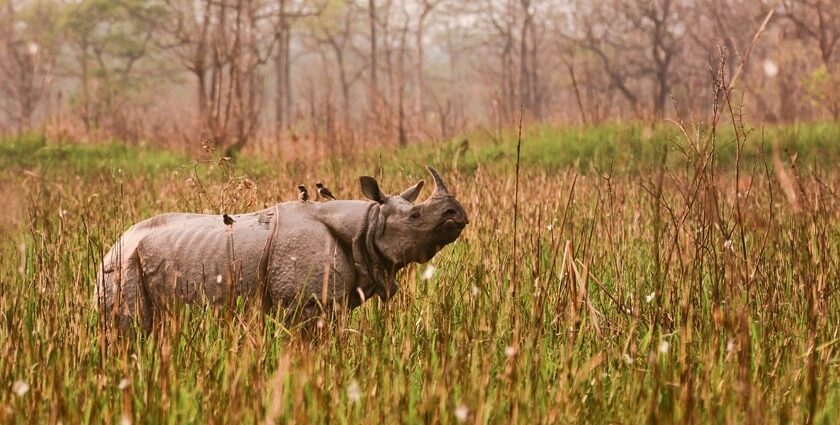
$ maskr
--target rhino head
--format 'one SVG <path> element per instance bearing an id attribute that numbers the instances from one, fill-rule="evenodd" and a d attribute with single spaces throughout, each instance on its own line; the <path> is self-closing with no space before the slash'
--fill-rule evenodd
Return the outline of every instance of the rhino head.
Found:
<path id="1" fill-rule="evenodd" d="M 392 196 L 385 195 L 374 178 L 367 176 L 360 177 L 361 188 L 364 195 L 369 199 L 379 204 L 379 221 L 383 223 L 375 240 L 376 250 L 397 269 L 413 262 L 425 262 L 429 260 L 446 245 L 456 240 L 469 222 L 466 212 L 462 206 L 448 190 L 441 177 L 435 169 L 429 166 L 427 168 L 435 183 L 435 189 L 431 196 L 421 203 L 414 204 L 426 182 L 421 180 L 398 195 Z"/>

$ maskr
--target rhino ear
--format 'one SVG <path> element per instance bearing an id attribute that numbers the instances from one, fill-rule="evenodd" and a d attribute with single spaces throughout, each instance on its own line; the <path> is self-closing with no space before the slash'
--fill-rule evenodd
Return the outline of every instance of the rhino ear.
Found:
<path id="1" fill-rule="evenodd" d="M 360 176 L 360 182 L 362 193 L 369 199 L 376 202 L 381 204 L 385 202 L 387 198 L 385 194 L 381 192 L 377 182 L 373 177 L 367 176 Z"/>
<path id="2" fill-rule="evenodd" d="M 425 184 L 424 180 L 420 180 L 414 185 L 404 191 L 400 194 L 400 198 L 401 197 L 410 203 L 412 203 L 416 200 Z"/>

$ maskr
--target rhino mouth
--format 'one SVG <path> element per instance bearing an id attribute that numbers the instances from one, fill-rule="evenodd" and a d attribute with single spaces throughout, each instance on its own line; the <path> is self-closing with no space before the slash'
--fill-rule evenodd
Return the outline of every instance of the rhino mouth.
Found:
<path id="1" fill-rule="evenodd" d="M 445 246 L 457 240 L 466 225 L 465 223 L 461 223 L 449 217 L 436 227 L 435 232 L 435 239 L 433 254 L 440 250 Z"/>
<path id="2" fill-rule="evenodd" d="M 454 238 L 457 238 L 468 223 L 467 221 L 462 221 L 452 217 L 448 217 L 436 226 L 435 231 L 441 235 L 454 235 L 453 239 L 448 242 L 454 241 Z"/>
<path id="3" fill-rule="evenodd" d="M 460 223 L 454 219 L 452 218 L 447 218 L 439 225 L 441 226 L 445 226 L 454 227 L 459 226 L 463 228 L 465 225 L 465 223 Z"/>

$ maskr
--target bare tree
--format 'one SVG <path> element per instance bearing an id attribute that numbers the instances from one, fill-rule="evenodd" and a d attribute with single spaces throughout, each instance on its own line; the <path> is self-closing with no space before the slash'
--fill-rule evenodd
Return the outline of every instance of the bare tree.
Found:
<path id="1" fill-rule="evenodd" d="M 579 2 L 575 10 L 577 22 L 581 23 L 579 32 L 572 37 L 579 45 L 595 54 L 609 78 L 613 87 L 618 90 L 637 112 L 641 105 L 639 93 L 644 90 L 644 79 L 652 84 L 652 109 L 656 118 L 663 115 L 675 74 L 673 65 L 681 46 L 681 41 L 686 25 L 679 20 L 679 4 L 674 0 L 637 1 L 633 0 L 613 0 L 609 2 L 590 4 Z"/>
<path id="2" fill-rule="evenodd" d="M 497 63 L 494 68 L 488 69 L 496 83 L 497 89 L 492 101 L 496 106 L 497 126 L 504 126 L 500 123 L 512 122 L 517 106 L 517 97 L 515 67 L 515 55 L 516 41 L 515 37 L 516 9 L 514 1 L 509 0 L 502 4 L 492 0 L 488 0 L 479 7 L 483 12 L 480 16 L 492 32 L 492 37 L 484 42 L 494 53 Z"/>
<path id="3" fill-rule="evenodd" d="M 424 39 L 427 26 L 427 20 L 431 14 L 444 0 L 422 0 L 417 18 L 415 33 L 415 70 L 414 93 L 414 113 L 419 121 L 424 121 L 423 94 L 426 89 L 424 79 L 424 66 L 425 62 Z"/>
<path id="4" fill-rule="evenodd" d="M 537 27 L 535 5 L 533 0 L 520 0 L 520 5 L 523 17 L 520 30 L 519 41 L 520 46 L 519 51 L 519 82 L 521 98 L 521 103 L 524 109 L 537 118 L 541 116 L 540 98 L 541 94 L 538 85 L 538 64 L 537 60 L 538 56 L 537 52 L 539 48 L 537 41 L 536 28 Z"/>
<path id="5" fill-rule="evenodd" d="M 353 87 L 361 78 L 367 68 L 365 61 L 353 61 L 353 56 L 359 56 L 361 49 L 354 44 L 354 35 L 359 29 L 357 25 L 360 10 L 350 1 L 345 1 L 327 8 L 321 18 L 312 24 L 310 30 L 313 38 L 322 46 L 330 51 L 334 59 L 335 68 L 340 86 L 342 111 L 340 112 L 343 129 L 348 132 L 351 126 L 352 113 L 354 109 L 351 103 L 351 91 Z M 325 69 L 325 73 L 330 74 L 329 70 Z"/>
<path id="6" fill-rule="evenodd" d="M 278 0 L 278 8 L 275 26 L 275 39 L 278 45 L 274 58 L 276 80 L 275 91 L 275 133 L 280 133 L 289 124 L 293 101 L 291 68 L 292 70 L 292 29 L 296 21 L 301 19 L 320 15 L 326 6 L 320 2 L 285 0 Z"/>
<path id="7" fill-rule="evenodd" d="M 30 128 L 33 116 L 37 107 L 49 89 L 55 57 L 56 46 L 44 38 L 51 26 L 56 25 L 55 16 L 47 9 L 38 6 L 34 11 L 34 19 L 27 21 L 20 18 L 12 1 L 7 1 L 4 8 L 0 12 L 0 96 L 2 100 L 0 106 L 10 118 L 16 131 L 20 133 Z"/>
<path id="8" fill-rule="evenodd" d="M 782 16 L 794 24 L 802 35 L 816 42 L 823 65 L 829 68 L 833 66 L 833 58 L 840 40 L 840 3 L 832 0 L 783 0 L 782 5 Z"/>
<path id="9" fill-rule="evenodd" d="M 370 83 L 370 94 L 369 96 L 372 106 L 375 100 L 379 95 L 378 80 L 377 76 L 378 62 L 377 35 L 377 29 L 378 23 L 376 1 L 374 0 L 369 0 L 368 5 L 368 16 L 370 28 L 369 32 L 370 42 Z"/>
<path id="10" fill-rule="evenodd" d="M 198 2 L 186 0 L 166 0 L 171 12 L 170 17 L 171 21 L 162 26 L 170 37 L 168 48 L 180 61 L 186 70 L 195 75 L 198 107 L 204 137 L 212 138 L 230 156 L 234 155 L 257 134 L 263 102 L 264 77 L 259 68 L 267 63 L 277 42 L 274 31 L 269 30 L 275 21 L 277 10 L 272 4 L 253 0 L 205 0 Z"/>
<path id="11" fill-rule="evenodd" d="M 840 38 L 840 2 L 832 0 L 783 0 L 782 5 L 782 16 L 794 25 L 799 37 L 810 40 L 816 44 L 822 66 L 806 85 L 806 91 L 821 104 L 825 105 L 834 120 L 840 119 L 840 71 L 837 66 L 836 55 Z"/>

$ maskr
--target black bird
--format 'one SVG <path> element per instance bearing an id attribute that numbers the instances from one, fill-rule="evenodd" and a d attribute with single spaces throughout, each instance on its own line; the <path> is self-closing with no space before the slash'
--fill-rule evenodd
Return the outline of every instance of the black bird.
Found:
<path id="1" fill-rule="evenodd" d="M 317 191 L 318 195 L 323 198 L 327 200 L 334 200 L 336 199 L 330 191 L 329 189 L 324 186 L 322 182 L 320 182 L 320 181 L 316 183 Z"/>
<path id="2" fill-rule="evenodd" d="M 298 185 L 299 192 L 299 196 L 298 197 L 301 202 L 306 202 L 310 199 L 309 198 L 308 192 L 305 186 L 301 184 L 302 185 Z"/>
<path id="3" fill-rule="evenodd" d="M 236 221 L 228 215 L 227 214 L 223 214 L 223 221 L 225 225 L 230 226 Z"/>

